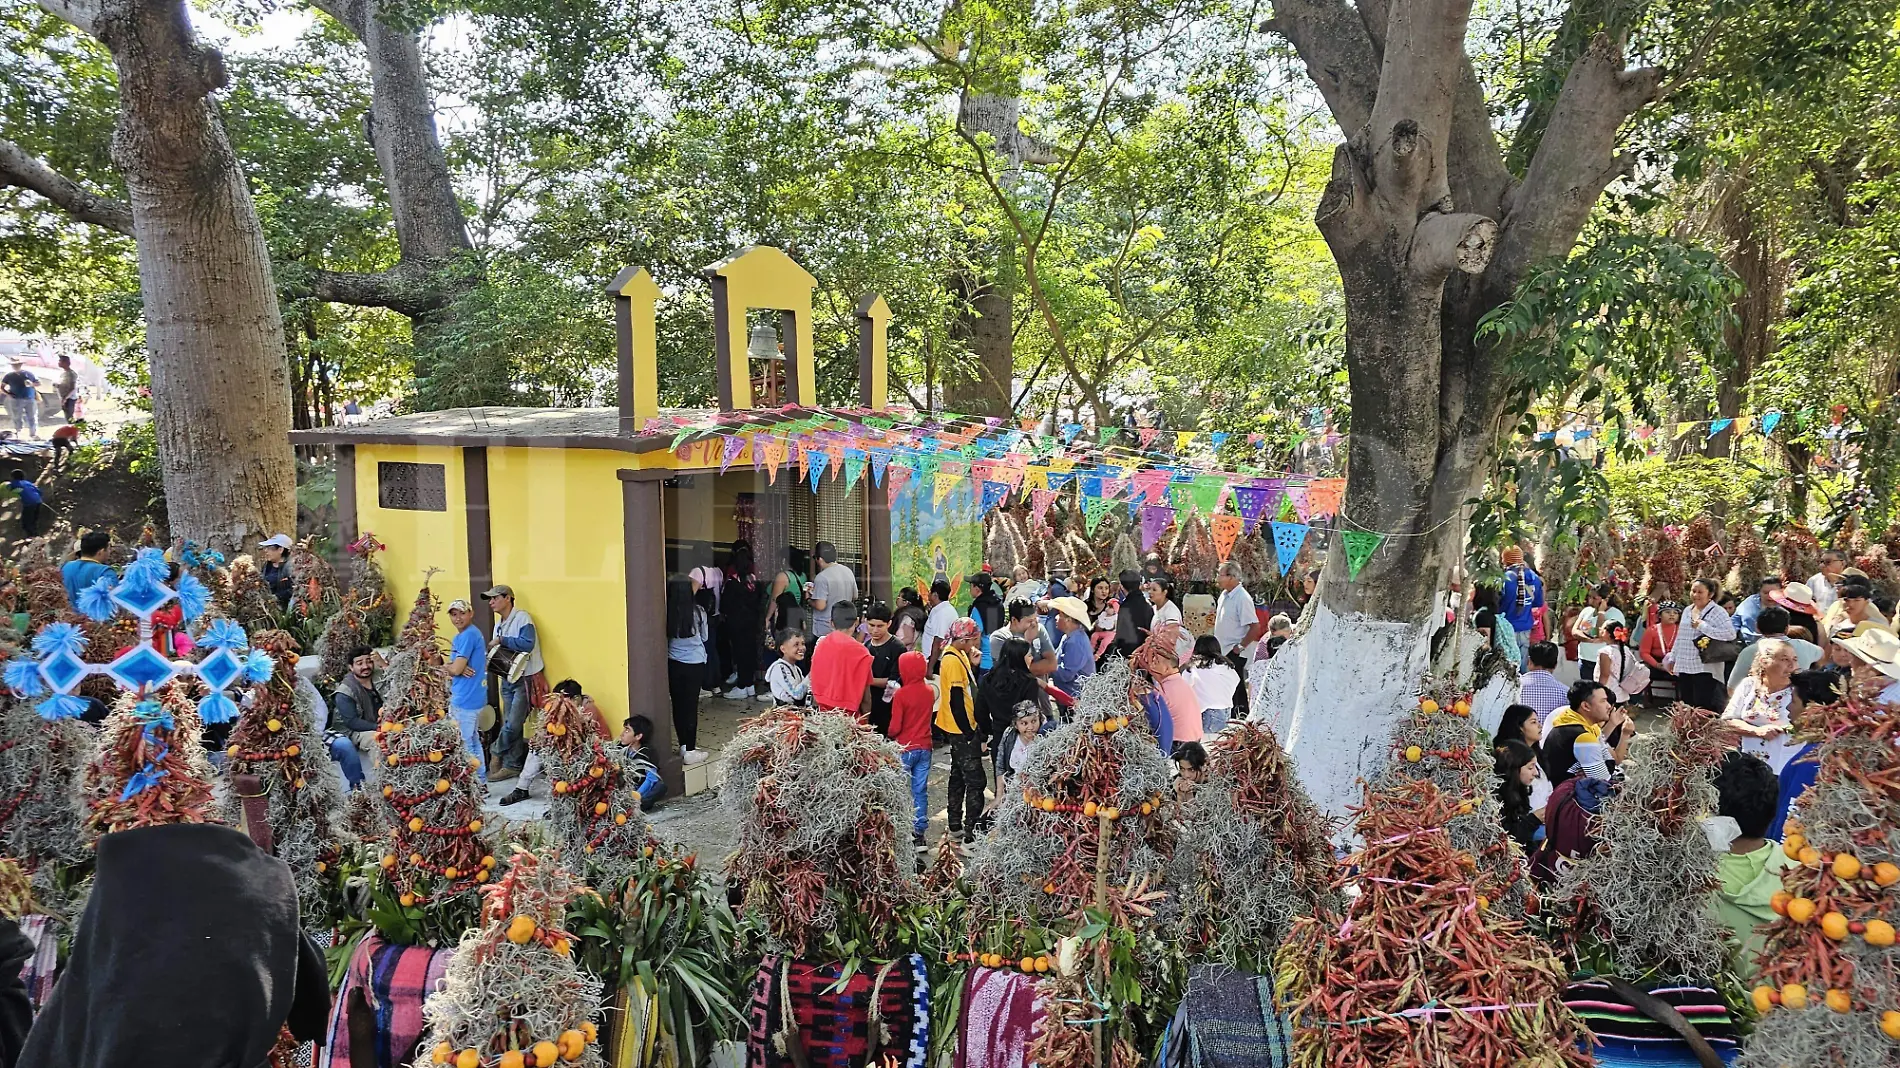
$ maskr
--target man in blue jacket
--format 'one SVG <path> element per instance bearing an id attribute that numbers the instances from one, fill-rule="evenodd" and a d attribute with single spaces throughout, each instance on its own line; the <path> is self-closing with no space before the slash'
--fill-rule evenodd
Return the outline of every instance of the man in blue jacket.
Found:
<path id="1" fill-rule="evenodd" d="M 1522 550 L 1514 545 L 1503 550 L 1501 560 L 1504 567 L 1504 579 L 1501 597 L 1500 611 L 1515 630 L 1520 653 L 1520 663 L 1527 663 L 1536 610 L 1545 607 L 1544 585 L 1541 579 L 1525 560 Z"/>

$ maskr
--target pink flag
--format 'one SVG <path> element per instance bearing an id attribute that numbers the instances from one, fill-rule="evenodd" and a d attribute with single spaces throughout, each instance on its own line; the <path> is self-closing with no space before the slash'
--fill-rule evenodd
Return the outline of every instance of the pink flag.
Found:
<path id="1" fill-rule="evenodd" d="M 1032 513 L 1032 519 L 1038 523 L 1043 522 L 1048 509 L 1052 503 L 1059 495 L 1057 491 L 1037 489 L 1031 491 Z"/>

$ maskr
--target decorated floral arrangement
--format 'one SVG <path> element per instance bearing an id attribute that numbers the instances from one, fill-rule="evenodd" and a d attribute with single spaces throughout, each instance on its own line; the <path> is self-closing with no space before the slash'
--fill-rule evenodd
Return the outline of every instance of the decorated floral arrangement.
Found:
<path id="1" fill-rule="evenodd" d="M 565 694 L 551 692 L 541 708 L 542 728 L 528 742 L 540 756 L 553 793 L 548 810 L 549 833 L 578 868 L 589 872 L 594 886 L 608 891 L 624 882 L 643 858 L 651 855 L 655 839 L 642 813 L 637 781 L 630 766 L 632 757 L 623 747 L 606 741 L 594 716 Z"/>

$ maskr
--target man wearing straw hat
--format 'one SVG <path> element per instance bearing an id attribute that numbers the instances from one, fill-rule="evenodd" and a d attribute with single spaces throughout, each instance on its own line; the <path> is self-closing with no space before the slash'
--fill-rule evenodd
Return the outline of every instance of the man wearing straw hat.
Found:
<path id="1" fill-rule="evenodd" d="M 1869 622 L 1858 627 L 1852 636 L 1837 639 L 1838 643 L 1848 649 L 1861 663 L 1854 671 L 1855 689 L 1864 693 L 1884 684 L 1874 699 L 1882 703 L 1900 705 L 1900 639 L 1893 631 Z"/>

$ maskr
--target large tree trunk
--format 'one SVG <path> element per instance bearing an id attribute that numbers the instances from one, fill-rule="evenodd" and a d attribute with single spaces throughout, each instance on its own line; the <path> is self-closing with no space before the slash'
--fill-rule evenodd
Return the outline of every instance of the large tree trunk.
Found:
<path id="1" fill-rule="evenodd" d="M 1761 217 L 1751 202 L 1746 178 L 1735 179 L 1720 199 L 1718 222 L 1727 247 L 1726 261 L 1742 285 L 1731 307 L 1732 316 L 1724 340 L 1734 362 L 1723 374 L 1715 404 L 1715 418 L 1735 419 L 1739 416 L 1752 372 L 1772 353 L 1775 345 L 1774 322 L 1779 318 L 1785 281 L 1785 272 L 1776 252 L 1771 222 Z M 1708 457 L 1727 457 L 1740 428 L 1732 425 L 1715 435 L 1704 435 L 1703 452 Z"/>
<path id="2" fill-rule="evenodd" d="M 1614 152 L 1617 129 L 1657 88 L 1656 71 L 1625 71 L 1619 43 L 1601 34 L 1572 63 L 1559 98 L 1536 118 L 1545 128 L 1521 145 L 1527 163 L 1520 180 L 1505 167 L 1473 70 L 1463 51 L 1471 0 L 1274 0 L 1274 27 L 1290 39 L 1348 141 L 1338 148 L 1316 219 L 1342 274 L 1347 319 L 1346 345 L 1352 408 L 1347 491 L 1337 530 L 1379 532 L 1385 541 L 1356 578 L 1349 575 L 1342 537 L 1333 533 L 1319 595 L 1294 642 L 1254 672 L 1254 715 L 1272 722 L 1287 742 L 1317 803 L 1338 816 L 1360 800 L 1360 781 L 1387 759 L 1386 738 L 1413 703 L 1452 568 L 1463 547 L 1463 508 L 1503 445 L 1506 407 L 1512 395 L 1499 354 L 1475 334 L 1482 316 L 1506 302 L 1535 263 L 1569 251 L 1601 190 L 1627 166 Z M 1495 686 L 1479 704 L 1479 716 L 1493 726 L 1505 693 Z M 1453 642 L 1454 662 L 1469 663 L 1470 641 Z"/>
<path id="3" fill-rule="evenodd" d="M 290 443 L 289 386 L 284 337 L 268 254 L 253 202 L 209 95 L 226 81 L 221 54 L 196 42 L 181 0 L 105 0 L 95 6 L 44 5 L 97 37 L 113 54 L 119 81 L 120 111 L 112 146 L 113 161 L 125 177 L 137 247 L 155 422 L 172 533 L 226 550 L 247 549 L 263 536 L 295 529 L 295 469 Z"/>

